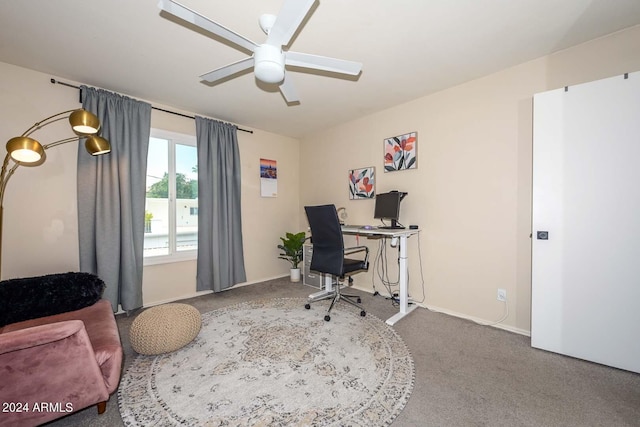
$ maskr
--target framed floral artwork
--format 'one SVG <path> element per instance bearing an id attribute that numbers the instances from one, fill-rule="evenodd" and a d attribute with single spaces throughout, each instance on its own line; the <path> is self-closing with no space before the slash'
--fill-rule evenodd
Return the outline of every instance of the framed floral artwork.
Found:
<path id="1" fill-rule="evenodd" d="M 367 167 L 364 168 L 349 170 L 349 200 L 366 199 L 370 199 L 375 197 L 375 167 Z"/>
<path id="2" fill-rule="evenodd" d="M 417 154 L 416 150 L 417 146 L 417 132 L 413 132 L 385 139 L 384 142 L 384 172 L 390 172 L 417 168 Z"/>

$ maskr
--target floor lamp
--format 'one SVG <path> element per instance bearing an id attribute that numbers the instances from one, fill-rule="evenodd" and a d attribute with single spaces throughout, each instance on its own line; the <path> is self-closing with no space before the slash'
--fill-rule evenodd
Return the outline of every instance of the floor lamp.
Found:
<path id="1" fill-rule="evenodd" d="M 45 150 L 64 144 L 85 138 L 85 148 L 90 154 L 95 156 L 105 154 L 111 151 L 110 143 L 105 139 L 97 135 L 100 128 L 100 121 L 95 115 L 83 109 L 75 109 L 62 112 L 46 118 L 36 123 L 28 129 L 20 136 L 12 138 L 7 142 L 6 147 L 7 152 L 5 156 L 0 174 L 0 277 L 1 279 L 3 212 L 3 202 L 7 183 L 19 166 L 40 166 L 46 159 Z M 52 142 L 44 145 L 28 136 L 47 125 L 68 118 L 71 127 L 76 136 L 71 137 Z M 11 166 L 10 161 L 14 162 Z"/>

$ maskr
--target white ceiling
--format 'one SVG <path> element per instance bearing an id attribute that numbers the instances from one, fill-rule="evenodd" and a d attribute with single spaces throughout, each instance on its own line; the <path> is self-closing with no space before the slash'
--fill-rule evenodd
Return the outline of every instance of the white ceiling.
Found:
<path id="1" fill-rule="evenodd" d="M 299 105 L 288 106 L 276 88 L 257 83 L 251 72 L 213 86 L 202 83 L 197 76 L 247 56 L 216 37 L 194 31 L 159 9 L 155 0 L 1 0 L 0 5 L 0 61 L 199 114 L 292 137 L 300 137 L 452 86 L 640 23 L 640 0 L 319 0 L 290 46 L 291 50 L 363 62 L 363 72 L 356 80 L 296 71 L 290 72 L 302 101 Z M 258 43 L 267 38 L 256 23 L 261 13 L 278 13 L 283 0 L 181 0 L 184 5 Z"/>

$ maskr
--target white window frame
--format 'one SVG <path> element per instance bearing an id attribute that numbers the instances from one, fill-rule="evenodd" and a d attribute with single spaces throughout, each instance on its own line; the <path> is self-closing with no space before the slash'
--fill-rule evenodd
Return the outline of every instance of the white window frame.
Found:
<path id="1" fill-rule="evenodd" d="M 176 203 L 176 144 L 197 147 L 195 136 L 159 129 L 152 128 L 149 136 L 154 138 L 163 139 L 168 141 L 168 185 L 169 233 L 169 254 L 163 255 L 143 256 L 143 266 L 197 260 L 197 250 L 176 251 Z"/>

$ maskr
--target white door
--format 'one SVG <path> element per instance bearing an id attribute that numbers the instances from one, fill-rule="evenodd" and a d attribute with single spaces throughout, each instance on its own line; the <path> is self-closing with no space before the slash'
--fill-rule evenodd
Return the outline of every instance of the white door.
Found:
<path id="1" fill-rule="evenodd" d="M 532 263 L 532 346 L 640 373 L 640 72 L 626 75 L 539 94 L 534 97 Z"/>

